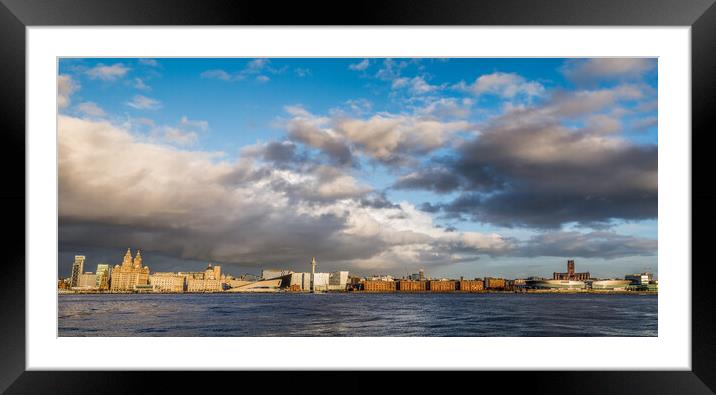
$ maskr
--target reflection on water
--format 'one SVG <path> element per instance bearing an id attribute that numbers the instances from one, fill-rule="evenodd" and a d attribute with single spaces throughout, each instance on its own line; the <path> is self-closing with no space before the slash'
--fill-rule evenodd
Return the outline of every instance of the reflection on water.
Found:
<path id="1" fill-rule="evenodd" d="M 132 295 L 59 295 L 59 336 L 657 336 L 657 297 L 632 295 L 464 294 L 199 294 L 169 295 L 136 294 Z"/>

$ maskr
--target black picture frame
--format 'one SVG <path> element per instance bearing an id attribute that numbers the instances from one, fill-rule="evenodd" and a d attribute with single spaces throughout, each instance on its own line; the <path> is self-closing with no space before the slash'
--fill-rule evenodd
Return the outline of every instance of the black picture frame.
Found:
<path id="1" fill-rule="evenodd" d="M 692 371 L 566 372 L 470 372 L 469 381 L 478 383 L 485 379 L 504 384 L 507 391 L 544 385 L 553 393 L 714 393 L 716 389 L 716 306 L 712 283 L 716 276 L 713 262 L 696 258 L 693 252 L 704 252 L 710 236 L 706 226 L 716 218 L 716 194 L 710 190 L 708 149 L 713 148 L 716 99 L 716 7 L 713 0 L 551 0 L 427 1 L 389 0 L 358 3 L 322 2 L 270 2 L 214 0 L 121 0 L 0 0 L 0 86 L 4 87 L 0 118 L 5 144 L 0 160 L 3 166 L 4 184 L 1 195 L 6 233 L 3 239 L 6 276 L 0 289 L 0 334 L 0 389 L 9 393 L 74 393 L 139 392 L 144 393 L 163 392 L 173 386 L 185 393 L 192 387 L 192 376 L 202 372 L 69 372 L 25 371 L 25 286 L 21 270 L 25 263 L 25 172 L 19 170 L 25 163 L 25 74 L 26 26 L 121 25 L 409 25 L 656 26 L 691 26 L 692 66 L 692 210 L 699 208 L 699 215 L 692 215 Z M 208 373 L 216 384 L 236 380 L 236 372 Z M 403 387 L 422 386 L 420 381 L 402 379 L 393 371 L 390 378 L 401 382 Z M 360 382 L 346 379 L 350 372 L 327 375 L 331 378 L 341 378 L 347 386 Z M 252 379 L 269 380 L 272 373 L 254 373 Z M 695 183 L 697 175 L 702 178 L 702 183 Z"/>

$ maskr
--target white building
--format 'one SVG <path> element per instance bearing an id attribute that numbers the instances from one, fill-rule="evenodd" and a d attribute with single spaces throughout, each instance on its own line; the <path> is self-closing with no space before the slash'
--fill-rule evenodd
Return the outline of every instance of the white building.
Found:
<path id="1" fill-rule="evenodd" d="M 330 273 L 315 273 L 313 276 L 313 286 L 314 290 L 319 291 L 327 291 L 329 288 Z"/>
<path id="2" fill-rule="evenodd" d="M 290 270 L 276 269 L 264 269 L 261 274 L 261 278 L 265 280 L 267 279 L 271 279 L 285 276 L 294 272 Z"/>
<path id="3" fill-rule="evenodd" d="M 330 273 L 329 278 L 329 290 L 333 290 L 342 291 L 346 289 L 348 281 L 349 273 L 348 271 L 338 271 Z"/>

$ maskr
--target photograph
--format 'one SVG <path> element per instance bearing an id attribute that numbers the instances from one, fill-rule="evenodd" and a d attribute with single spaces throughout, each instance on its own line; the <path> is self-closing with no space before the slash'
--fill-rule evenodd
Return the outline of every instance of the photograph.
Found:
<path id="1" fill-rule="evenodd" d="M 57 335 L 72 337 L 658 337 L 658 58 L 654 57 L 251 57 L 57 57 Z"/>

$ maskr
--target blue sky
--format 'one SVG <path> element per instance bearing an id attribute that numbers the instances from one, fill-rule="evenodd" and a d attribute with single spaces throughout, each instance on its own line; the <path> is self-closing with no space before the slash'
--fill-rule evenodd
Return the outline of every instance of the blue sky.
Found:
<path id="1" fill-rule="evenodd" d="M 69 256 L 90 249 L 99 259 L 118 260 L 126 247 L 142 248 L 167 270 L 192 268 L 197 262 L 216 261 L 238 271 L 254 271 L 266 266 L 302 267 L 314 254 L 328 268 L 344 268 L 360 274 L 377 272 L 398 274 L 423 268 L 436 275 L 546 275 L 563 268 L 566 259 L 576 259 L 580 268 L 608 278 L 646 269 L 656 272 L 656 216 L 657 76 L 655 59 L 323 59 L 129 59 L 60 59 L 58 85 L 60 156 L 60 274 Z M 113 152 L 112 147 L 120 150 L 112 160 L 89 153 Z M 196 189 L 208 191 L 203 201 Z M 324 240 L 314 247 L 306 240 Z M 255 238 L 245 235 L 258 227 Z"/>

